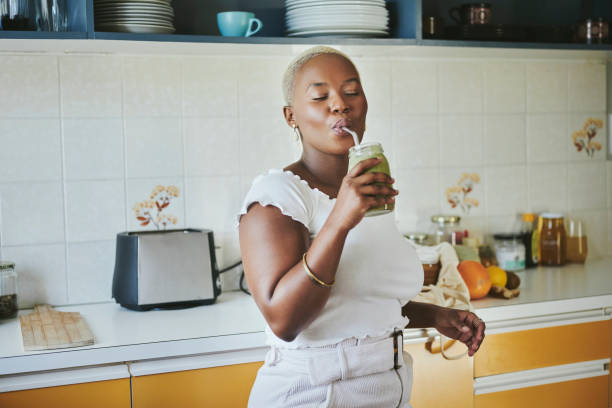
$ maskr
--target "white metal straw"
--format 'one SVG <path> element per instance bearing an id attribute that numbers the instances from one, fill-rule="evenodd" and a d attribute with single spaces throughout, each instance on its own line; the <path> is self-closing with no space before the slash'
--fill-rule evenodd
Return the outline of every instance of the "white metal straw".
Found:
<path id="1" fill-rule="evenodd" d="M 354 140 L 354 144 L 355 146 L 359 146 L 359 142 L 358 138 L 357 133 L 351 130 L 346 127 L 342 127 L 342 129 L 351 134 Z"/>

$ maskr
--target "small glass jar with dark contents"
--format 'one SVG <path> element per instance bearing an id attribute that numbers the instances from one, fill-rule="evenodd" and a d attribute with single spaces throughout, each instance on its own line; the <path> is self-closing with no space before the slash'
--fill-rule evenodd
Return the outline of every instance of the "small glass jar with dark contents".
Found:
<path id="1" fill-rule="evenodd" d="M 17 275 L 15 269 L 15 264 L 12 262 L 0 261 L 0 318 L 12 318 L 17 316 Z"/>
<path id="2" fill-rule="evenodd" d="M 546 266 L 560 266 L 566 263 L 565 254 L 566 238 L 563 215 L 556 213 L 541 213 L 542 221 L 542 227 L 540 235 L 540 257 L 539 264 Z"/>

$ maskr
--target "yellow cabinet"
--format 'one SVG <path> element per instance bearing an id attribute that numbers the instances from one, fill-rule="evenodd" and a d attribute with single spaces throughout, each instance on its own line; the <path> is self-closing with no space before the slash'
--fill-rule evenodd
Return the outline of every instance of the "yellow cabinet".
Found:
<path id="1" fill-rule="evenodd" d="M 544 367 L 586 361 L 609 358 L 608 320 L 584 323 L 493 334 L 487 334 L 479 350 L 474 357 L 474 377 L 479 377 Z"/>
<path id="2" fill-rule="evenodd" d="M 542 385 L 509 390 L 486 394 L 476 395 L 474 401 L 474 408 L 537 408 L 544 407 L 567 408 L 586 407 L 591 408 L 606 407 L 608 402 L 608 378 L 603 376 Z"/>
<path id="3" fill-rule="evenodd" d="M 250 363 L 198 369 L 132 377 L 132 408 L 181 408 L 202 407 L 229 408 L 246 407 L 250 391 L 257 373 L 263 362 Z"/>
<path id="4" fill-rule="evenodd" d="M 86 408 L 130 408 L 130 378 L 121 378 L 121 379 L 101 381 L 78 384 L 58 386 L 0 393 L 0 407 L 5 408 Z"/>
<path id="5" fill-rule="evenodd" d="M 447 360 L 439 353 L 431 353 L 424 343 L 404 344 L 404 350 L 410 354 L 413 360 L 413 384 L 411 398 L 411 405 L 416 408 L 473 408 L 473 358 L 465 356 L 456 360 Z M 447 350 L 449 355 L 456 355 L 466 350 L 465 346 L 457 342 Z"/>

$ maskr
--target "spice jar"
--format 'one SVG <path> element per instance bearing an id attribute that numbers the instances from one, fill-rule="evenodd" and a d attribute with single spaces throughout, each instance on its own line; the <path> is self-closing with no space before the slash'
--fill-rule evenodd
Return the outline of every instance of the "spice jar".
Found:
<path id="1" fill-rule="evenodd" d="M 456 244 L 456 239 L 455 230 L 459 228 L 461 218 L 459 216 L 451 215 L 435 215 L 431 217 L 431 222 L 434 224 L 431 236 L 432 243 L 435 245 L 444 242 L 448 242 L 452 244 Z"/>
<path id="2" fill-rule="evenodd" d="M 525 269 L 525 257 L 526 251 L 522 234 L 494 234 L 495 243 L 494 245 L 497 260 L 499 267 L 507 271 L 516 271 Z"/>
<path id="3" fill-rule="evenodd" d="M 566 238 L 563 215 L 558 213 L 544 213 L 541 215 L 542 219 L 542 227 L 540 235 L 540 265 L 553 266 L 559 266 L 565 264 L 565 254 Z"/>
<path id="4" fill-rule="evenodd" d="M 11 318 L 17 316 L 17 276 L 15 270 L 15 264 L 11 262 L 0 262 L 0 318 Z"/>

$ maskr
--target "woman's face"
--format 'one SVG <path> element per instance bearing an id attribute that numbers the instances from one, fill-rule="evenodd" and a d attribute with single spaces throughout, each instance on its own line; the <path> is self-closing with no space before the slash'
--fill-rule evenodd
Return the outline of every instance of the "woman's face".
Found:
<path id="1" fill-rule="evenodd" d="M 361 85 L 358 73 L 352 64 L 341 56 L 333 54 L 324 54 L 313 58 L 305 64 L 295 75 L 292 111 L 294 120 L 302 135 L 304 144 L 308 144 L 320 151 L 332 154 L 346 154 L 354 144 L 352 136 L 341 128 L 346 127 L 356 131 L 361 141 L 365 128 L 365 121 L 368 107 L 366 98 Z"/>

